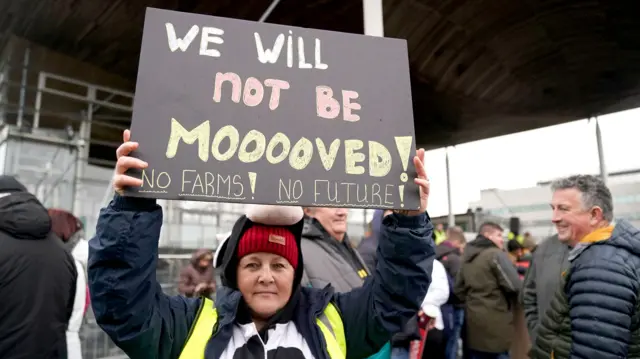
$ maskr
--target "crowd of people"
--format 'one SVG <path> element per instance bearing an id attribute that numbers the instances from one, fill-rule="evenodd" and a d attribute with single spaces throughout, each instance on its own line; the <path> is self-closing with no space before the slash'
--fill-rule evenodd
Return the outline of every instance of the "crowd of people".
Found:
<path id="1" fill-rule="evenodd" d="M 274 206 L 248 206 L 218 250 L 199 249 L 177 279 L 180 296 L 165 295 L 156 279 L 162 209 L 154 200 L 122 196 L 124 187 L 140 185 L 139 180 L 126 174 L 128 170 L 146 168 L 146 163 L 129 155 L 138 146 L 125 131 L 123 144 L 118 148 L 113 201 L 100 212 L 95 236 L 87 242 L 81 222 L 68 211 L 46 208 L 19 182 L 11 176 L 0 176 L 0 317 L 0 358 L 81 358 L 79 330 L 90 302 L 98 324 L 130 358 L 184 359 L 189 358 L 224 359 L 264 358 L 277 359 L 405 359 L 421 357 L 430 359 L 579 358 L 640 358 L 640 231 L 626 221 L 614 219 L 611 192 L 597 176 L 576 175 L 552 183 L 551 220 L 558 234 L 537 243 L 530 237 L 508 239 L 499 223 L 481 223 L 476 238 L 467 242 L 461 227 L 433 226 L 427 212 L 430 187 L 423 163 L 424 151 L 419 150 L 414 158 L 422 204 L 420 210 L 375 210 L 367 235 L 356 247 L 348 236 L 347 209 Z"/>

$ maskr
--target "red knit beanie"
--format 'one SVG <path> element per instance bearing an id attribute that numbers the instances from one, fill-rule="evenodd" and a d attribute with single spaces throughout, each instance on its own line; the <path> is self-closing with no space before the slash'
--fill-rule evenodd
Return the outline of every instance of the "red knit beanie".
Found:
<path id="1" fill-rule="evenodd" d="M 293 233 L 286 228 L 277 226 L 270 226 L 255 224 L 246 230 L 239 241 L 238 250 L 238 260 L 244 256 L 252 253 L 263 252 L 275 254 L 281 256 L 287 260 L 295 269 L 298 264 L 298 247 Z"/>

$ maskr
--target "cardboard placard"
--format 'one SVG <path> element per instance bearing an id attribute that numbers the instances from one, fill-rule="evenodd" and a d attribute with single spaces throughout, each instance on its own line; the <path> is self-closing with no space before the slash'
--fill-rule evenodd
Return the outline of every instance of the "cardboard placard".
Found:
<path id="1" fill-rule="evenodd" d="M 148 162 L 150 166 L 143 171 L 129 171 L 131 175 L 143 179 L 142 187 L 128 189 L 126 195 L 170 199 L 333 207 L 419 209 L 419 193 L 412 159 L 415 153 L 415 139 L 406 41 L 276 25 L 148 8 L 146 14 L 132 121 L 132 140 L 141 144 L 133 155 Z"/>

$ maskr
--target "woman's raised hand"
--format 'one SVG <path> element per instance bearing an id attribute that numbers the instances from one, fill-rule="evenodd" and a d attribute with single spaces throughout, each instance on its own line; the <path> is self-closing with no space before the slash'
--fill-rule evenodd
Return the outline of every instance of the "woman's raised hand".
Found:
<path id="1" fill-rule="evenodd" d="M 138 148 L 139 144 L 136 142 L 130 142 L 130 130 L 126 129 L 123 133 L 123 142 L 116 151 L 117 160 L 115 172 L 113 178 L 113 187 L 116 192 L 122 195 L 125 187 L 138 187 L 142 185 L 142 180 L 137 178 L 132 177 L 125 174 L 129 169 L 143 169 L 148 167 L 148 163 L 134 157 L 128 156 L 131 152 Z"/>
<path id="2" fill-rule="evenodd" d="M 425 212 L 427 208 L 430 191 L 430 184 L 426 170 L 424 165 L 425 149 L 418 149 L 413 159 L 417 174 L 417 178 L 414 179 L 414 182 L 419 186 L 420 192 L 420 209 L 417 211 L 408 211 L 408 215 L 418 215 Z"/>

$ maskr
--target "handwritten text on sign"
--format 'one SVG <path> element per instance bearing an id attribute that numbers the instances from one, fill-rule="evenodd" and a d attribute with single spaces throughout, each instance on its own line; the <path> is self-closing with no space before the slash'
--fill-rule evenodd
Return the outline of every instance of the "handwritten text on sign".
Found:
<path id="1" fill-rule="evenodd" d="M 324 206 L 376 208 L 418 208 L 418 190 L 411 179 L 416 175 L 410 159 L 415 150 L 406 46 L 402 41 L 279 26 L 152 9 L 147 9 L 132 126 L 133 139 L 141 144 L 135 155 L 149 162 L 149 168 L 133 174 L 143 179 L 142 187 L 129 189 L 131 195 L 157 198 Z"/>

